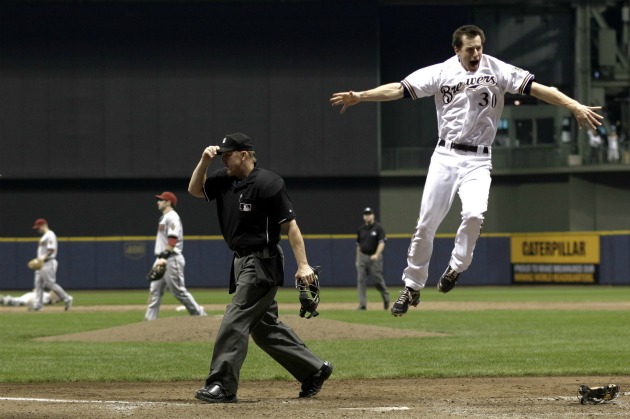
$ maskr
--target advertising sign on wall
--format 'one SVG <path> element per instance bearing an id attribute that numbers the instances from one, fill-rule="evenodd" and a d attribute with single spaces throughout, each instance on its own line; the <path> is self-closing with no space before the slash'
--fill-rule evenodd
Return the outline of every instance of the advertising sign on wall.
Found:
<path id="1" fill-rule="evenodd" d="M 600 261 L 600 236 L 596 233 L 566 233 L 560 234 L 538 233 L 531 233 L 527 234 L 512 234 L 511 239 L 511 249 L 512 283 L 546 283 L 550 284 L 565 283 L 572 283 L 594 284 L 598 282 L 598 268 Z"/>

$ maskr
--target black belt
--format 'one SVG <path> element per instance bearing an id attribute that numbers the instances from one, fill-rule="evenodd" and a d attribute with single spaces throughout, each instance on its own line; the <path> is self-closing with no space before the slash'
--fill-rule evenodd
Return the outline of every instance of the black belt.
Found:
<path id="1" fill-rule="evenodd" d="M 264 250 L 265 248 L 270 247 L 274 247 L 277 245 L 273 244 L 274 245 L 268 244 L 270 245 L 265 245 L 247 248 L 237 249 L 233 251 L 236 257 L 240 258 L 245 257 Z"/>
<path id="2" fill-rule="evenodd" d="M 452 142 L 450 144 L 450 148 L 453 149 L 462 151 L 478 153 L 478 146 L 469 145 Z M 446 147 L 446 141 L 442 139 L 440 139 L 437 146 L 441 146 Z M 483 150 L 484 155 L 489 153 L 488 147 L 484 145 Z"/>

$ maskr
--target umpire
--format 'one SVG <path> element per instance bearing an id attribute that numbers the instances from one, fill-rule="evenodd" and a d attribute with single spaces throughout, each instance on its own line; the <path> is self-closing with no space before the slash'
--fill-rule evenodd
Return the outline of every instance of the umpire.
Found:
<path id="1" fill-rule="evenodd" d="M 366 207 L 363 211 L 363 216 L 364 224 L 359 227 L 357 234 L 357 247 L 355 263 L 357 271 L 357 286 L 359 302 L 358 310 L 366 310 L 367 306 L 367 285 L 368 275 L 371 275 L 375 283 L 375 287 L 380 293 L 383 300 L 384 309 L 388 310 L 390 302 L 390 298 L 383 274 L 383 252 L 385 245 L 386 238 L 384 229 L 379 223 L 375 221 L 375 216 L 372 208 Z"/>
<path id="2" fill-rule="evenodd" d="M 299 397 L 312 397 L 320 391 L 324 382 L 332 374 L 333 366 L 312 353 L 289 326 L 278 320 L 278 307 L 275 297 L 278 287 L 284 283 L 284 256 L 279 244 L 281 230 L 287 236 L 298 266 L 296 277 L 308 283 L 314 282 L 314 273 L 307 260 L 304 243 L 283 179 L 270 171 L 257 167 L 254 148 L 250 138 L 242 133 L 227 134 L 220 146 L 209 146 L 204 149 L 200 160 L 191 177 L 188 190 L 193 196 L 211 201 L 216 199 L 220 229 L 229 248 L 234 252 L 229 291 L 233 295 L 231 304 L 227 306 L 215 343 L 209 373 L 205 381 L 205 386 L 197 391 L 195 398 L 210 403 L 236 403 L 240 370 L 247 354 L 249 335 L 255 343 L 301 382 Z M 206 176 L 207 169 L 218 154 L 224 167 Z"/>

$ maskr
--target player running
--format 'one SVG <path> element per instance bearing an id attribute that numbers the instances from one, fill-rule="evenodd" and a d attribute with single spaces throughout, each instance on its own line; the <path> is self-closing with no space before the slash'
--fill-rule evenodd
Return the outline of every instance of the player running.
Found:
<path id="1" fill-rule="evenodd" d="M 481 29 L 471 24 L 459 28 L 454 32 L 452 42 L 455 55 L 444 62 L 417 70 L 400 82 L 385 84 L 370 90 L 358 92 L 352 91 L 334 93 L 329 101 L 334 106 L 342 106 L 341 114 L 349 107 L 362 102 L 380 102 L 409 98 L 416 99 L 434 95 L 437 114 L 439 138 L 429 166 L 417 224 L 407 255 L 407 266 L 402 277 L 405 287 L 391 309 L 393 316 L 401 316 L 408 311 L 409 305 L 418 306 L 420 299 L 420 290 L 425 286 L 436 232 L 458 194 L 462 203 L 462 222 L 456 234 L 455 243 L 448 266 L 438 282 L 437 289 L 445 294 L 454 287 L 459 277 L 471 264 L 475 245 L 480 233 L 488 203 L 489 190 L 491 182 L 491 148 L 504 105 L 505 92 L 530 95 L 551 104 L 565 107 L 572 112 L 580 126 L 595 128 L 603 117 L 594 111 L 602 107 L 585 106 L 555 89 L 536 82 L 534 75 L 483 53 L 485 35 Z"/>

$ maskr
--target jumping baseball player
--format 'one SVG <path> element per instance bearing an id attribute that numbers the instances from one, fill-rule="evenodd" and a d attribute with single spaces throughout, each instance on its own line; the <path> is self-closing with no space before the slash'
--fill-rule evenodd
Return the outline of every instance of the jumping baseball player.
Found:
<path id="1" fill-rule="evenodd" d="M 204 309 L 198 305 L 194 298 L 187 290 L 185 286 L 184 275 L 185 260 L 183 254 L 183 228 L 181 220 L 174 208 L 177 203 L 177 197 L 171 192 L 165 192 L 156 196 L 158 209 L 163 214 L 159 221 L 154 251 L 156 256 L 155 265 L 161 264 L 167 266 L 163 278 L 150 282 L 150 297 L 144 320 L 148 321 L 157 319 L 164 292 L 168 287 L 173 294 L 186 308 L 190 315 L 206 316 Z"/>
<path id="2" fill-rule="evenodd" d="M 402 277 L 405 287 L 391 309 L 393 316 L 401 316 L 408 311 L 409 305 L 418 306 L 420 299 L 420 291 L 426 284 L 429 264 L 436 232 L 458 194 L 462 203 L 462 222 L 457 232 L 450 260 L 437 285 L 439 292 L 447 293 L 455 286 L 460 274 L 469 267 L 487 209 L 492 167 L 491 150 L 504 104 L 505 92 L 530 95 L 551 104 L 565 107 L 573 113 L 579 125 L 595 128 L 603 117 L 594 111 L 601 107 L 588 107 L 568 97 L 559 91 L 536 82 L 534 75 L 483 53 L 485 35 L 481 29 L 471 24 L 457 28 L 453 35 L 454 56 L 442 63 L 419 69 L 408 76 L 401 82 L 385 84 L 370 90 L 359 92 L 351 91 L 334 93 L 329 101 L 334 106 L 342 106 L 341 114 L 349 107 L 365 101 L 372 102 L 390 101 L 406 98 L 416 99 L 429 96 L 434 96 L 437 114 L 439 136 L 430 164 L 423 193 L 418 221 L 407 255 L 407 266 Z"/>
<path id="3" fill-rule="evenodd" d="M 33 311 L 40 311 L 44 303 L 43 297 L 44 289 L 48 289 L 55 292 L 60 299 L 64 301 L 64 307 L 67 312 L 73 304 L 73 297 L 67 294 L 65 290 L 56 282 L 56 274 L 58 266 L 58 262 L 56 259 L 58 247 L 57 242 L 57 237 L 53 231 L 49 229 L 48 223 L 45 219 L 41 218 L 36 220 L 32 228 L 38 231 L 41 236 L 38 244 L 37 257 L 42 263 L 41 269 L 36 270 L 34 276 L 34 281 L 36 297 L 33 306 Z"/>

